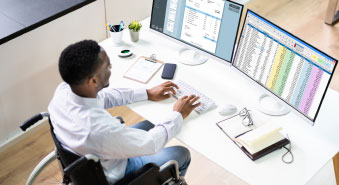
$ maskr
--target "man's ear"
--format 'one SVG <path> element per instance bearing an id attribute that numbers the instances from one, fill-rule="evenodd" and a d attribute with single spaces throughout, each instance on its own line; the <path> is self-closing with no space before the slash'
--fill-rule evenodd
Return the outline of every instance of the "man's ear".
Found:
<path id="1" fill-rule="evenodd" d="M 98 82 L 95 76 L 93 76 L 89 78 L 88 83 L 90 86 L 95 86 L 96 87 L 97 86 L 97 82 Z"/>

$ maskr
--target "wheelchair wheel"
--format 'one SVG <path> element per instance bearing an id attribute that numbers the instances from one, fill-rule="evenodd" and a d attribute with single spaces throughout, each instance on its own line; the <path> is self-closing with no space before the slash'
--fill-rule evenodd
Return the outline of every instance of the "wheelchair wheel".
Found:
<path id="1" fill-rule="evenodd" d="M 62 174 L 59 165 L 58 160 L 56 160 L 56 158 L 55 151 L 53 151 L 49 154 L 42 160 L 40 162 L 34 169 L 30 175 L 26 183 L 26 185 L 39 185 L 58 184 L 62 185 Z"/>

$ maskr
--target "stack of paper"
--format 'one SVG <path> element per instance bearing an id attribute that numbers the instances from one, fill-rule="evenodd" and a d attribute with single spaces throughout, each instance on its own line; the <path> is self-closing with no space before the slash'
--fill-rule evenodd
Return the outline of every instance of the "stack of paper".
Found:
<path id="1" fill-rule="evenodd" d="M 261 126 L 247 133 L 236 138 L 235 140 L 245 147 L 249 153 L 250 152 L 252 154 L 256 153 L 261 150 L 268 147 L 269 146 L 282 140 L 286 138 L 279 131 L 283 129 L 282 128 L 273 124 L 271 124 L 267 123 L 267 124 Z"/>

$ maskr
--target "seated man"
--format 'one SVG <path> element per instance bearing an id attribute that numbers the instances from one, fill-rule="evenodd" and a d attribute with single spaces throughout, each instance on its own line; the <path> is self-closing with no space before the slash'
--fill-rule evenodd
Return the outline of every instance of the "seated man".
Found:
<path id="1" fill-rule="evenodd" d="M 64 81 L 57 88 L 48 108 L 56 137 L 62 143 L 63 147 L 70 151 L 79 155 L 94 154 L 100 158 L 107 180 L 111 185 L 126 175 L 139 169 L 144 165 L 151 162 L 158 164 L 160 166 L 170 160 L 176 160 L 179 165 L 180 176 L 184 176 L 189 165 L 190 161 L 190 154 L 188 150 L 181 146 L 176 146 L 164 148 L 165 144 L 175 136 L 179 131 L 185 118 L 191 113 L 194 108 L 201 104 L 195 102 L 200 98 L 193 95 L 179 99 L 173 106 L 173 111 L 169 110 L 167 115 L 164 115 L 164 120 L 154 126 L 140 124 L 130 127 L 126 127 L 118 120 L 110 115 L 105 109 L 112 107 L 149 99 L 155 101 L 163 100 L 170 97 L 170 92 L 175 94 L 174 88 L 178 88 L 176 84 L 168 81 L 150 89 L 119 89 L 109 88 L 109 82 L 111 63 L 104 49 L 99 46 L 97 42 L 89 40 L 85 40 L 69 46 L 62 52 L 59 61 L 59 71 Z"/>

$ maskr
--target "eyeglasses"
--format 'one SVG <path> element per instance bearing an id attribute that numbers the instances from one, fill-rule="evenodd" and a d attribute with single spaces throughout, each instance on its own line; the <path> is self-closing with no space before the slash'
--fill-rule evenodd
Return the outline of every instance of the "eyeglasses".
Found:
<path id="1" fill-rule="evenodd" d="M 245 108 L 241 110 L 238 115 L 241 117 L 243 117 L 242 124 L 245 126 L 251 126 L 253 125 L 253 121 L 249 113 L 250 110 L 247 110 L 247 108 Z"/>
<path id="2" fill-rule="evenodd" d="M 249 111 L 246 107 L 242 109 L 239 113 L 227 118 L 220 121 L 216 123 L 220 128 L 219 123 L 220 123 L 235 117 L 239 115 L 239 116 L 243 118 L 242 123 L 245 126 L 249 126 L 247 127 L 254 125 L 254 124 L 249 112 L 250 110 Z"/>

